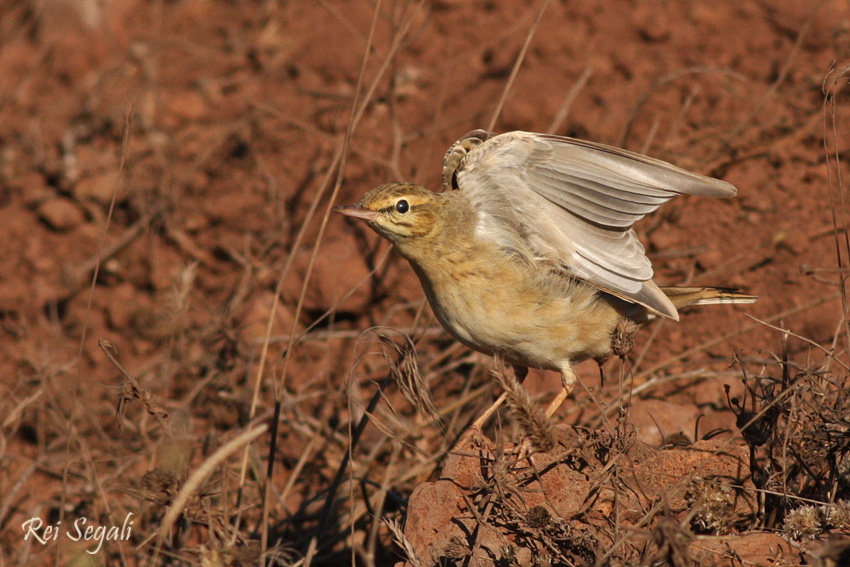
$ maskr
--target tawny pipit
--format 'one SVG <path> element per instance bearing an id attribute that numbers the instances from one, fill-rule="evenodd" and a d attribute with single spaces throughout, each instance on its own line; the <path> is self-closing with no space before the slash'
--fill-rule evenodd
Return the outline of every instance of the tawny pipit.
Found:
<path id="1" fill-rule="evenodd" d="M 665 162 L 605 145 L 557 136 L 519 132 L 497 135 L 478 130 L 467 134 L 450 147 L 443 161 L 443 193 L 438 194 L 415 184 L 393 183 L 371 190 L 358 204 L 334 208 L 335 212 L 365 220 L 371 228 L 390 241 L 416 272 L 437 319 L 453 337 L 478 352 L 499 356 L 514 366 L 521 380 L 529 367 L 561 371 L 563 388 L 546 412 L 550 416 L 569 394 L 577 378 L 571 364 L 590 358 L 602 362 L 610 356 L 622 328 L 659 316 L 679 320 L 677 309 L 689 305 L 754 302 L 757 298 L 731 289 L 707 287 L 660 287 L 652 281 L 653 269 L 631 225 L 678 194 L 732 198 L 737 190 L 728 183 L 686 171 Z M 475 423 L 480 426 L 498 403 Z"/>

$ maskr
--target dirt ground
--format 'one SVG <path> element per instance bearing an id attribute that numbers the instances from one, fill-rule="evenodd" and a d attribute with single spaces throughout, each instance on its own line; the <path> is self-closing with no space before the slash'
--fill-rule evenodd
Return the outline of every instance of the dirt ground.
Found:
<path id="1" fill-rule="evenodd" d="M 498 0 L 241 0 L 0 0 L 0 565 L 258 565 L 263 549 L 276 564 L 325 565 L 840 565 L 850 530 L 850 440 L 846 304 L 848 194 L 850 5 L 842 1 Z M 661 283 L 736 286 L 761 297 L 755 305 L 704 307 L 643 330 L 627 364 L 608 362 L 603 382 L 594 363 L 578 365 L 583 384 L 557 414 L 558 445 L 525 468 L 510 460 L 510 449 L 523 435 L 512 412 L 504 409 L 477 438 L 463 432 L 498 393 L 491 359 L 460 347 L 438 327 L 412 269 L 369 229 L 327 214 L 331 206 L 356 202 L 370 188 L 391 180 L 411 180 L 438 190 L 442 155 L 454 140 L 474 128 L 552 132 L 629 148 L 732 183 L 740 190 L 735 200 L 676 198 L 636 226 Z M 439 420 L 412 405 L 392 378 L 414 376 L 429 386 Z M 524 384 L 542 407 L 560 382 L 554 373 L 533 371 Z M 73 540 L 81 520 L 104 529 Z"/>

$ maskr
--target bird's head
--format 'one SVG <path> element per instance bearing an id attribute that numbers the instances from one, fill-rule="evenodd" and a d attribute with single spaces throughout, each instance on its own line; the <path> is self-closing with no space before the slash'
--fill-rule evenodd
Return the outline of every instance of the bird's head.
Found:
<path id="1" fill-rule="evenodd" d="M 440 211 L 441 207 L 440 196 L 421 186 L 408 183 L 393 183 L 380 186 L 366 193 L 358 204 L 335 207 L 334 212 L 355 218 L 363 219 L 377 232 L 402 249 L 435 233 L 441 218 Z"/>

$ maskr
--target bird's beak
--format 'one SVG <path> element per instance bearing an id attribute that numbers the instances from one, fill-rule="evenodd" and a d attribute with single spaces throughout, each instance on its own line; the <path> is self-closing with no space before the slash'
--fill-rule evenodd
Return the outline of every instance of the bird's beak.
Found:
<path id="1" fill-rule="evenodd" d="M 377 215 L 377 212 L 364 209 L 358 204 L 353 205 L 349 205 L 333 207 L 332 212 L 355 218 L 363 219 L 367 221 L 373 221 Z"/>

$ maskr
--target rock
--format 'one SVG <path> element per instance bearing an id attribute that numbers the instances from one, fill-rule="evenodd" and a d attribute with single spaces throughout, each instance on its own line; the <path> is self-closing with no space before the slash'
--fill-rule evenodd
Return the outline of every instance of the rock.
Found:
<path id="1" fill-rule="evenodd" d="M 635 399 L 632 405 L 630 413 L 630 423 L 638 429 L 638 437 L 642 442 L 655 447 L 661 446 L 664 437 L 682 432 L 690 438 L 693 438 L 694 425 L 699 414 L 698 408 L 670 401 L 658 399 Z"/>
<path id="2" fill-rule="evenodd" d="M 74 196 L 78 201 L 89 200 L 105 205 L 111 202 L 114 193 L 119 189 L 120 171 L 114 170 L 94 175 L 94 176 L 85 178 L 79 181 L 72 190 Z"/>
<path id="3" fill-rule="evenodd" d="M 349 239 L 329 236 L 322 245 L 313 267 L 312 275 L 305 299 L 304 307 L 308 310 L 323 311 L 335 306 L 338 311 L 362 312 L 368 305 L 370 297 L 370 283 L 368 279 L 369 270 L 355 244 Z M 311 251 L 303 251 L 295 261 L 292 272 L 285 285 L 284 294 L 287 300 L 297 301 L 310 260 Z"/>
<path id="4" fill-rule="evenodd" d="M 629 454 L 633 461 L 640 466 L 634 471 L 634 480 L 626 480 L 627 485 L 634 482 L 635 489 L 642 490 L 650 497 L 664 499 L 669 510 L 673 513 L 682 512 L 689 509 L 687 493 L 690 481 L 696 479 L 718 479 L 718 481 L 740 486 L 745 484 L 743 479 L 749 475 L 749 450 L 742 440 L 719 439 L 703 440 L 686 447 L 676 447 L 665 450 L 657 450 L 637 444 L 634 449 L 640 453 Z M 755 513 L 756 505 L 754 498 L 740 497 L 735 501 L 740 508 L 736 511 L 742 515 Z"/>
<path id="5" fill-rule="evenodd" d="M 241 308 L 239 318 L 242 338 L 251 342 L 260 342 L 266 338 L 268 322 L 274 302 L 274 294 L 270 291 L 253 293 L 248 299 L 245 305 Z M 288 335 L 292 328 L 293 318 L 288 305 L 282 302 L 278 302 L 275 312 L 275 319 L 272 329 L 272 335 Z M 295 332 L 303 331 L 303 325 L 298 324 Z"/>
<path id="6" fill-rule="evenodd" d="M 196 90 L 190 90 L 188 91 L 178 91 L 167 93 L 163 96 L 163 107 L 164 115 L 169 123 L 176 125 L 189 121 L 196 121 L 202 118 L 207 111 L 207 104 L 200 92 Z"/>
<path id="7" fill-rule="evenodd" d="M 37 213 L 40 219 L 53 229 L 62 232 L 68 231 L 79 225 L 85 218 L 83 211 L 72 201 L 68 199 L 60 197 L 43 202 L 38 208 Z"/>
<path id="8" fill-rule="evenodd" d="M 518 461 L 512 447 L 494 443 L 477 432 L 467 432 L 447 456 L 439 479 L 416 487 L 409 500 L 404 535 L 410 550 L 424 566 L 452 560 L 484 566 L 507 564 L 529 564 L 532 559 L 555 553 L 575 564 L 593 564 L 614 546 L 618 546 L 617 561 L 631 564 L 638 559 L 630 543 L 623 545 L 622 534 L 606 528 L 615 517 L 620 530 L 650 530 L 673 524 L 691 541 L 698 542 L 689 529 L 697 519 L 704 521 L 697 528 L 731 531 L 736 522 L 753 518 L 756 510 L 753 486 L 743 479 L 749 474 L 748 449 L 738 441 L 720 440 L 702 441 L 690 446 L 659 450 L 635 441 L 628 433 L 624 438 L 606 431 L 578 430 L 558 425 L 559 446 L 551 452 L 533 454 L 534 470 L 526 460 Z M 701 542 L 685 548 L 690 555 L 701 551 Z"/>
<path id="9" fill-rule="evenodd" d="M 741 557 L 746 557 L 748 565 L 799 565 L 799 553 L 786 541 L 778 535 L 770 533 L 750 533 L 738 537 L 704 538 L 698 544 L 691 547 L 693 551 L 693 558 L 701 565 L 737 565 Z"/>
<path id="10" fill-rule="evenodd" d="M 47 185 L 44 175 L 35 171 L 27 171 L 16 177 L 12 180 L 10 184 L 15 191 L 20 191 L 23 198 L 23 203 L 28 207 L 36 206 L 52 197 L 54 193 Z"/>

